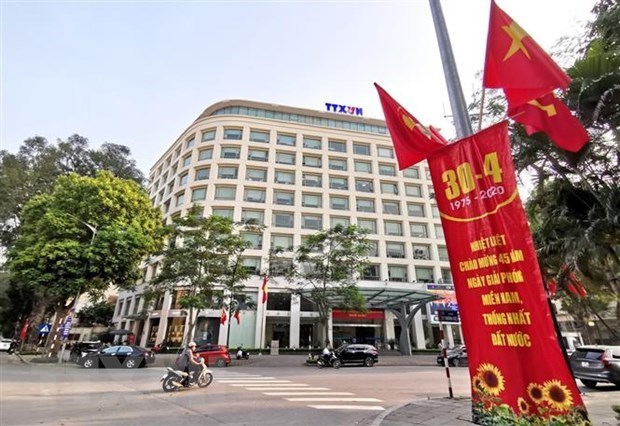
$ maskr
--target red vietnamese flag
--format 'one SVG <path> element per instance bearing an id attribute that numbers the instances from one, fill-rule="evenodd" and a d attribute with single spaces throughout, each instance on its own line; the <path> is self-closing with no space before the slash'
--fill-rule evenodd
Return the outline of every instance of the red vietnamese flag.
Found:
<path id="1" fill-rule="evenodd" d="M 268 298 L 268 279 L 267 275 L 265 275 L 263 280 L 262 289 L 263 296 L 262 299 L 262 303 L 264 304 L 267 302 Z"/>
<path id="2" fill-rule="evenodd" d="M 400 171 L 405 169 L 425 159 L 433 152 L 445 146 L 445 139 L 437 137 L 434 133 L 438 131 L 431 132 L 389 95 L 385 90 L 375 83 L 379 95 L 386 121 L 387 126 L 390 133 L 398 162 Z"/>
<path id="3" fill-rule="evenodd" d="M 238 325 L 239 323 L 240 325 L 240 313 L 239 309 L 237 309 L 234 314 L 233 316 L 236 320 Z"/>
<path id="4" fill-rule="evenodd" d="M 557 88 L 565 89 L 571 80 L 566 74 L 536 42 L 509 16 L 492 1 L 491 6 L 483 84 L 485 88 L 503 88 L 510 108 L 513 108 L 526 102 L 540 97 Z"/>
<path id="5" fill-rule="evenodd" d="M 220 320 L 221 325 L 225 325 L 227 320 L 227 315 L 225 310 L 223 307 Z"/>
<path id="6" fill-rule="evenodd" d="M 508 110 L 508 115 L 514 120 L 525 125 L 526 132 L 530 135 L 537 132 L 541 131 L 545 132 L 554 143 L 563 149 L 573 152 L 577 152 L 589 141 L 589 136 L 579 120 L 574 116 L 566 105 L 552 93 L 551 93 Z"/>

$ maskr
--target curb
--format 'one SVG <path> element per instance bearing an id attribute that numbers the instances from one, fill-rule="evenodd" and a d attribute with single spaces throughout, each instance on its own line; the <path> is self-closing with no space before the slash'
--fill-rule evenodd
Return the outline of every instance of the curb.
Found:
<path id="1" fill-rule="evenodd" d="M 15 353 L 15 354 L 22 364 L 32 365 L 33 364 L 29 361 L 23 358 L 20 353 Z"/>

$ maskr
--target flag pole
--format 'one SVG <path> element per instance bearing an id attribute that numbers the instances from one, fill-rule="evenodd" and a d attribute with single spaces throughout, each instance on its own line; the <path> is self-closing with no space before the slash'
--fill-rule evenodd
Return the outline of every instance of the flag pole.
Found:
<path id="1" fill-rule="evenodd" d="M 443 66 L 444 74 L 447 86 L 452 113 L 454 117 L 457 137 L 462 138 L 470 135 L 473 133 L 459 78 L 449 37 L 440 2 L 439 0 L 429 0 L 433 20 Z"/>
<path id="2" fill-rule="evenodd" d="M 482 122 L 484 107 L 486 90 L 483 86 L 482 91 L 480 105 L 479 115 L 478 120 L 478 131 L 480 131 L 482 126 Z"/>

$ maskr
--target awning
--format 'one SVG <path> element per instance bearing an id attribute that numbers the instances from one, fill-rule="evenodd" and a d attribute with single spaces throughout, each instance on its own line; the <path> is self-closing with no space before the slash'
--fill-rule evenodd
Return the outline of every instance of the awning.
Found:
<path id="1" fill-rule="evenodd" d="M 402 288 L 389 288 L 385 286 L 381 287 L 357 287 L 366 300 L 367 305 L 367 309 L 399 309 L 404 305 L 415 305 L 424 304 L 442 298 L 436 294 L 427 291 Z M 342 297 L 334 296 L 329 299 L 331 304 L 337 306 L 343 302 Z M 311 289 L 301 291 L 301 295 L 313 302 Z"/>

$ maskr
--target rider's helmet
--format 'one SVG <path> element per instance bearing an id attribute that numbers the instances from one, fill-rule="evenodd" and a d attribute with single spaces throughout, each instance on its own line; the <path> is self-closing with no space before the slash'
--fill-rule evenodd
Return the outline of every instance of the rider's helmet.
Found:
<path id="1" fill-rule="evenodd" d="M 191 341 L 188 345 L 188 347 L 196 347 L 196 343 L 192 341 L 192 343 Z"/>

